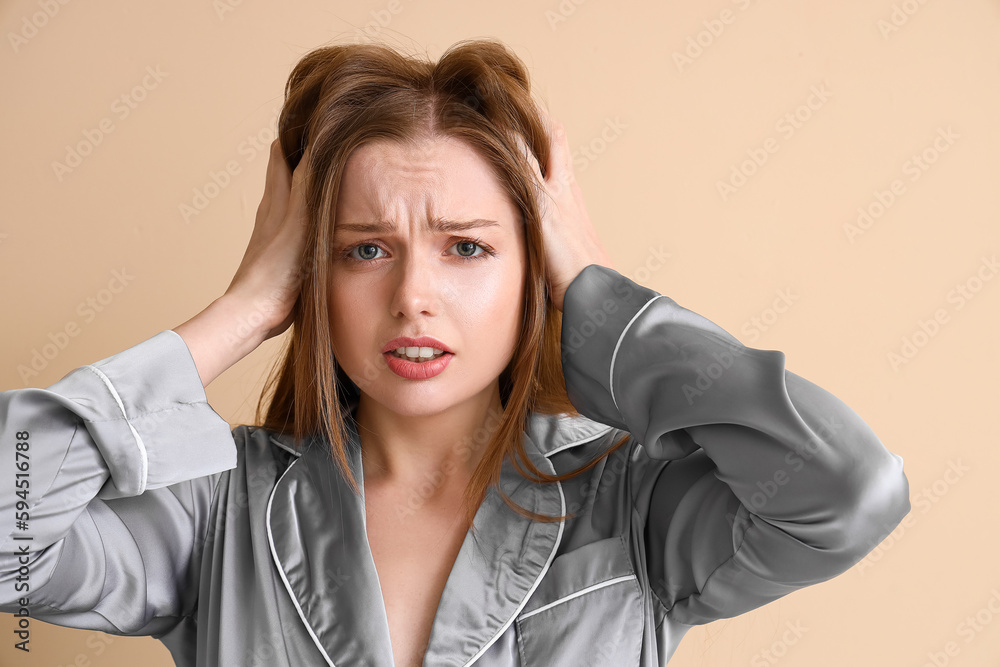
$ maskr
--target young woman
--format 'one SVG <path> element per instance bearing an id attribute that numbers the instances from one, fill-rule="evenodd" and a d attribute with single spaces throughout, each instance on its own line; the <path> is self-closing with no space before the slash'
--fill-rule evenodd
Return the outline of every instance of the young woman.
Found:
<path id="1" fill-rule="evenodd" d="M 496 40 L 459 42 L 432 64 L 374 45 L 325 46 L 306 55 L 291 72 L 255 226 L 242 263 L 226 293 L 192 319 L 106 359 L 73 371 L 49 387 L 0 393 L 0 517 L 4 517 L 0 609 L 61 625 L 160 638 L 180 665 L 642 665 L 665 665 L 689 627 L 737 615 L 848 570 L 880 542 L 910 510 L 902 458 L 888 451 L 860 417 L 830 393 L 785 369 L 783 352 L 748 348 L 718 325 L 616 272 L 587 215 L 562 126 L 532 100 L 525 64 Z M 232 429 L 206 402 L 205 386 L 261 343 L 291 328 L 287 351 L 258 406 L 258 423 Z"/>

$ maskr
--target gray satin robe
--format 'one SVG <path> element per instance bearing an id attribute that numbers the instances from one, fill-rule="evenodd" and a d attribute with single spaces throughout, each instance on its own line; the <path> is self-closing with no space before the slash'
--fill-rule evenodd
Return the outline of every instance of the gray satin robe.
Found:
<path id="1" fill-rule="evenodd" d="M 572 471 L 630 432 L 630 441 L 598 466 L 568 482 L 540 485 L 526 481 L 505 461 L 500 484 L 517 503 L 539 513 L 577 515 L 560 523 L 535 523 L 512 512 L 492 490 L 474 517 L 477 534 L 467 533 L 437 608 L 424 665 L 514 667 L 665 665 L 691 626 L 732 617 L 844 572 L 871 551 L 911 510 L 902 457 L 888 451 L 862 419 L 835 396 L 786 369 L 782 351 L 751 349 L 705 318 L 603 266 L 590 265 L 569 286 L 563 307 L 562 361 L 569 397 L 583 417 L 532 415 L 523 443 L 536 467 L 550 473 Z M 366 536 L 363 497 L 353 496 L 322 442 L 313 440 L 299 453 L 285 437 L 247 426 L 231 427 L 209 405 L 191 355 L 180 336 L 168 329 L 118 354 L 71 372 L 48 388 L 0 392 L 0 535 L 0 610 L 14 613 L 25 596 L 32 617 L 52 624 L 161 639 L 180 666 L 385 666 L 393 664 L 383 599 Z M 15 442 L 26 430 L 30 463 L 28 530 L 15 530 Z M 360 448 L 352 426 L 351 459 L 355 477 L 361 482 Z M 30 569 L 30 591 L 14 592 L 21 565 Z"/>

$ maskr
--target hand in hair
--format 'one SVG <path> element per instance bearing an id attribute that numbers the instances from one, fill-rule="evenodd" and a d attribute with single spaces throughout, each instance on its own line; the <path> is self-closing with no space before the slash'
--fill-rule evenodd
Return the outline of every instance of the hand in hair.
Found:
<path id="1" fill-rule="evenodd" d="M 540 114 L 548 122 L 551 141 L 550 157 L 543 177 L 534 154 L 522 146 L 539 182 L 544 184 L 544 195 L 539 203 L 542 219 L 541 223 L 546 263 L 546 276 L 551 300 L 556 308 L 561 311 L 565 292 L 572 281 L 587 265 L 596 264 L 617 270 L 601 242 L 586 210 L 583 195 L 573 174 L 571 153 L 563 124 L 550 116 L 543 106 L 536 103 Z"/>
<path id="2" fill-rule="evenodd" d="M 257 211 L 255 226 L 241 263 L 226 293 L 226 298 L 242 303 L 254 316 L 249 320 L 263 340 L 280 334 L 288 328 L 293 320 L 293 309 L 298 297 L 305 272 L 302 260 L 308 222 L 307 209 L 304 199 L 306 171 L 309 167 L 310 144 L 305 150 L 293 174 L 290 174 L 279 140 L 272 141 L 263 196 Z"/>

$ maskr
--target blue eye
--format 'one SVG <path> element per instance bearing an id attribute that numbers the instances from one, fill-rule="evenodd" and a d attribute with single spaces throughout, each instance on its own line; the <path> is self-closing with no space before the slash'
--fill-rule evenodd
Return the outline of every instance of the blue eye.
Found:
<path id="1" fill-rule="evenodd" d="M 374 248 L 376 253 L 380 249 L 379 246 L 367 243 L 366 244 L 362 244 L 351 249 L 366 248 Z M 354 260 L 357 261 L 366 261 L 370 259 L 374 259 L 374 257 L 366 258 L 362 257 L 361 260 Z M 354 257 L 348 256 L 349 259 L 355 259 Z"/>
<path id="2" fill-rule="evenodd" d="M 490 248 L 482 244 L 477 240 L 461 240 L 454 245 L 457 246 L 478 246 L 484 251 L 477 255 L 458 255 L 464 259 L 481 259 L 495 255 Z"/>
<path id="3" fill-rule="evenodd" d="M 360 249 L 369 249 L 374 248 L 375 254 L 379 250 L 384 250 L 381 246 L 372 241 L 368 241 L 346 248 L 341 254 L 342 257 L 356 263 L 369 263 L 379 258 L 374 256 L 370 257 L 362 257 L 358 258 L 354 257 L 354 251 Z M 452 247 L 459 246 L 478 246 L 484 251 L 477 255 L 458 255 L 462 260 L 477 260 L 486 258 L 496 256 L 496 252 L 489 246 L 478 239 L 463 239 L 455 243 Z"/>

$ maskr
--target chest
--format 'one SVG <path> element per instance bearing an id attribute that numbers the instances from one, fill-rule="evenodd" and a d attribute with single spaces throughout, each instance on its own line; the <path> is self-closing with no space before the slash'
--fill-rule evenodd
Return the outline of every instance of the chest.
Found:
<path id="1" fill-rule="evenodd" d="M 443 590 L 466 535 L 457 507 L 450 510 L 424 508 L 423 512 L 406 513 L 397 511 L 401 505 L 390 496 L 366 495 L 366 526 L 369 545 L 377 572 L 387 618 L 390 638 L 396 667 L 418 667 L 422 665 L 431 629 Z"/>

